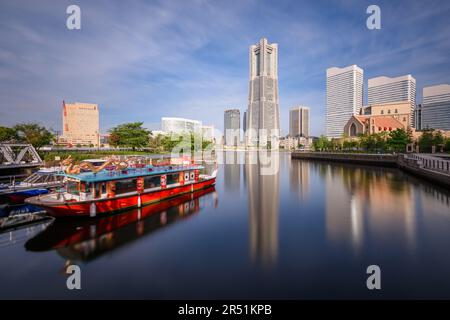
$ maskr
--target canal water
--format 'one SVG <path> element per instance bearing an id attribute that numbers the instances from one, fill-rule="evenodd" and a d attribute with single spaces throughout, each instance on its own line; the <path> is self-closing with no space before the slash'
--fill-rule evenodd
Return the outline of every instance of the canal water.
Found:
<path id="1" fill-rule="evenodd" d="M 322 162 L 291 160 L 288 152 L 270 156 L 270 162 L 276 170 L 268 175 L 266 159 L 262 162 L 256 153 L 228 152 L 219 154 L 221 162 L 216 186 L 196 194 L 184 196 L 164 203 L 96 220 L 52 222 L 47 221 L 13 231 L 3 231 L 0 236 L 0 298 L 86 298 L 177 298 L 285 298 L 289 299 L 336 298 L 450 298 L 450 192 L 395 169 Z M 67 290 L 65 267 L 74 264 L 81 268 L 81 290 Z M 368 265 L 378 265 L 381 270 L 381 290 L 367 290 Z"/>

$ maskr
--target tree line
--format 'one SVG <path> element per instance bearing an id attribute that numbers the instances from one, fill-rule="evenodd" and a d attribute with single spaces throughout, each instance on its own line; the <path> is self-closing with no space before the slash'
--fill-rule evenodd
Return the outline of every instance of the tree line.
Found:
<path id="1" fill-rule="evenodd" d="M 143 148 L 149 148 L 157 152 L 170 152 L 176 148 L 182 152 L 188 152 L 196 150 L 204 150 L 209 147 L 214 143 L 210 140 L 205 140 L 200 133 L 194 133 L 186 132 L 182 134 L 153 135 L 151 131 L 143 128 L 143 122 L 134 122 L 119 125 L 109 130 L 109 144 L 114 147 L 131 147 L 133 150 Z"/>
<path id="2" fill-rule="evenodd" d="M 37 123 L 29 122 L 31 123 L 23 123 L 17 124 L 11 127 L 0 126 L 0 142 L 7 143 L 27 143 L 33 145 L 37 151 L 42 147 L 50 144 L 55 141 L 55 135 L 48 129 L 42 126 Z"/>
<path id="3" fill-rule="evenodd" d="M 412 134 L 411 130 L 405 130 L 400 128 L 389 132 L 383 132 L 372 134 L 362 134 L 355 138 L 345 136 L 338 139 L 334 138 L 330 140 L 324 136 L 320 137 L 313 142 L 313 149 L 316 151 L 339 151 L 354 152 L 389 153 L 397 153 L 406 152 L 407 145 L 413 143 Z M 446 139 L 439 130 L 428 129 L 423 131 L 420 137 L 413 145 L 414 151 L 419 147 L 419 152 L 428 153 L 432 152 L 432 147 L 436 145 L 436 151 L 445 151 L 450 152 L 450 139 Z"/>

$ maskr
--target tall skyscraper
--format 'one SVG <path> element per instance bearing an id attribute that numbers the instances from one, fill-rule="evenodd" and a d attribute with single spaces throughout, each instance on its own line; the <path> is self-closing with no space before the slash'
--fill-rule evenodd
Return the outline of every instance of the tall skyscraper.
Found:
<path id="1" fill-rule="evenodd" d="M 297 106 L 292 108 L 291 109 L 289 115 L 289 120 L 290 124 L 289 129 L 289 136 L 294 137 L 299 137 L 297 136 L 305 137 L 309 137 L 310 133 L 310 108 L 303 106 Z"/>
<path id="2" fill-rule="evenodd" d="M 267 140 L 274 134 L 278 136 L 280 127 L 279 124 L 279 108 L 278 85 L 278 45 L 275 43 L 269 44 L 267 39 L 263 38 L 257 44 L 250 46 L 249 53 L 250 70 L 249 89 L 249 98 L 246 142 L 248 146 L 257 146 L 260 144 L 264 145 L 267 141 L 261 141 L 263 132 L 259 130 L 266 129 Z"/>
<path id="3" fill-rule="evenodd" d="M 356 115 L 362 107 L 363 101 L 363 71 L 364 70 L 355 65 L 354 65 L 343 68 L 334 67 L 327 69 L 327 82 L 326 105 L 326 136 L 329 138 L 338 138 L 342 137 L 344 127 L 352 115 Z"/>
<path id="4" fill-rule="evenodd" d="M 224 115 L 224 137 L 225 139 L 224 144 L 228 146 L 238 146 L 240 143 L 240 111 L 237 109 L 228 109 L 230 110 L 225 110 Z"/>
<path id="5" fill-rule="evenodd" d="M 440 84 L 442 85 L 431 86 L 423 88 L 423 98 L 421 110 L 422 129 L 432 128 L 433 129 L 450 130 L 450 84 Z"/>
<path id="6" fill-rule="evenodd" d="M 244 111 L 243 116 L 243 125 L 242 123 L 243 128 L 244 136 L 247 129 L 247 111 Z"/>
<path id="7" fill-rule="evenodd" d="M 414 111 L 416 103 L 416 79 L 409 74 L 407 75 L 391 78 L 383 76 L 372 78 L 368 80 L 368 105 L 382 104 L 389 103 L 407 101 L 411 104 L 411 124 L 414 125 Z"/>
<path id="8" fill-rule="evenodd" d="M 65 103 L 63 100 L 63 132 L 61 141 L 65 141 L 67 144 L 88 146 L 90 145 L 99 146 L 99 110 L 97 104 L 83 103 Z"/>

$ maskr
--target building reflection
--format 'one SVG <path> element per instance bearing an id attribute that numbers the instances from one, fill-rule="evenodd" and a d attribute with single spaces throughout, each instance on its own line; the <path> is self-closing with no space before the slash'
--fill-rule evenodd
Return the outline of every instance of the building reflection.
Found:
<path id="1" fill-rule="evenodd" d="M 407 249 L 412 252 L 415 250 L 416 244 L 417 223 L 413 184 L 404 181 L 398 173 L 389 169 L 377 168 L 366 169 L 361 167 L 346 165 L 333 164 L 328 166 L 324 173 L 326 198 L 326 230 L 328 239 L 335 245 L 344 244 L 350 244 L 356 254 L 361 251 L 364 242 L 368 241 L 370 236 L 377 235 L 379 239 L 387 239 L 391 236 L 400 239 L 405 242 Z"/>
<path id="2" fill-rule="evenodd" d="M 249 238 L 251 257 L 252 261 L 266 267 L 274 265 L 277 259 L 278 245 L 278 221 L 279 199 L 279 169 L 271 174 L 267 174 L 263 169 L 266 156 L 262 162 L 259 152 L 246 152 L 245 172 L 248 194 L 249 226 Z M 279 167 L 279 158 L 278 154 L 268 154 L 273 166 Z"/>
<path id="3" fill-rule="evenodd" d="M 236 151 L 225 151 L 224 154 L 224 163 L 223 167 L 224 183 L 225 189 L 227 193 L 240 193 L 241 187 L 241 173 L 240 154 Z"/>
<path id="4" fill-rule="evenodd" d="M 93 220 L 71 221 L 56 221 L 45 230 L 25 243 L 26 249 L 30 251 L 40 251 L 55 250 L 64 258 L 71 261 L 89 261 L 129 243 L 178 221 L 188 218 L 199 212 L 200 208 L 210 204 L 202 200 L 211 200 L 213 206 L 218 206 L 214 186 L 206 189 L 197 191 L 191 194 L 187 194 L 165 201 L 111 216 Z M 205 196 L 212 193 L 212 197 Z"/>
<path id="5" fill-rule="evenodd" d="M 310 161 L 293 160 L 290 165 L 291 166 L 289 175 L 291 192 L 295 193 L 296 195 L 301 197 L 301 199 L 305 199 L 309 196 L 310 174 Z"/>

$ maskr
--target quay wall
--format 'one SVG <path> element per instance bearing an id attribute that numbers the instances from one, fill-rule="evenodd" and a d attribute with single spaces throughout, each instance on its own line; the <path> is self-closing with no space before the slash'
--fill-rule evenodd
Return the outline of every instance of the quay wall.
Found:
<path id="1" fill-rule="evenodd" d="M 397 167 L 397 155 L 387 154 L 367 154 L 345 153 L 339 153 L 317 152 L 291 152 L 291 158 L 295 159 L 314 160 L 329 161 L 351 163 L 363 164 L 385 166 L 393 167 Z"/>

